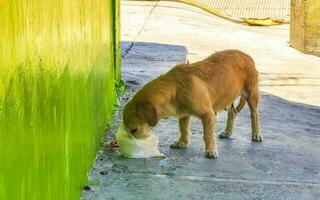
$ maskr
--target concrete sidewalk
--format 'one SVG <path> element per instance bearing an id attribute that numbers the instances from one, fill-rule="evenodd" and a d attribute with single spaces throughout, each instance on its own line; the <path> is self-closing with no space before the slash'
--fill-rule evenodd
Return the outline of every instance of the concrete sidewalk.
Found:
<path id="1" fill-rule="evenodd" d="M 121 157 L 117 150 L 111 151 L 101 148 L 90 175 L 89 190 L 83 192 L 82 199 L 90 200 L 99 199 L 235 199 L 320 199 L 320 123 L 320 107 L 307 104 L 319 105 L 320 58 L 302 54 L 287 46 L 288 26 L 266 27 L 249 27 L 231 23 L 208 14 L 201 10 L 188 5 L 171 2 L 146 2 L 122 1 L 123 50 L 122 77 L 128 87 L 126 93 L 120 103 L 122 107 L 138 89 L 148 81 L 167 71 L 177 63 L 202 59 L 214 51 L 230 48 L 241 49 L 254 57 L 261 75 L 261 87 L 264 92 L 260 106 L 261 120 L 264 143 L 253 143 L 250 139 L 250 121 L 248 107 L 239 114 L 234 134 L 231 139 L 218 139 L 220 157 L 216 160 L 210 160 L 203 157 L 204 145 L 202 139 L 202 131 L 201 122 L 194 118 L 191 125 L 191 144 L 187 150 L 170 149 L 169 145 L 178 137 L 178 126 L 175 119 L 166 119 L 161 121 L 154 131 L 160 138 L 159 150 L 168 156 L 164 159 L 128 159 Z M 106 141 L 112 139 L 121 121 L 121 106 L 115 115 L 114 122 L 107 131 Z M 217 133 L 221 132 L 226 122 L 226 113 L 218 113 Z M 295 103 L 290 100 L 301 102 Z"/>

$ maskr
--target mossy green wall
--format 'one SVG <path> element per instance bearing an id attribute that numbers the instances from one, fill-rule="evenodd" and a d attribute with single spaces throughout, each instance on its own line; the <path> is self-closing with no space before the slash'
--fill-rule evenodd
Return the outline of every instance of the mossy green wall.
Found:
<path id="1" fill-rule="evenodd" d="M 119 57 L 119 47 L 118 20 L 118 0 L 54 0 L 50 1 L 36 0 L 0 0 L 0 200 L 25 199 L 31 200 L 64 199 L 78 199 L 81 189 L 86 182 L 87 176 L 104 132 L 107 122 L 111 120 L 115 101 L 115 80 L 120 80 Z"/>

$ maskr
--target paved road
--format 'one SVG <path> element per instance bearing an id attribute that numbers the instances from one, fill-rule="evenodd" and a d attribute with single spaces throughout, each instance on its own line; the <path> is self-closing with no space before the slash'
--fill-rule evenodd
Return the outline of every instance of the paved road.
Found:
<path id="1" fill-rule="evenodd" d="M 82 199 L 90 200 L 101 199 L 138 199 L 277 199 L 319 199 L 320 195 L 320 107 L 292 102 L 267 93 L 263 93 L 260 108 L 262 128 L 264 139 L 263 143 L 254 143 L 250 141 L 250 123 L 248 107 L 244 109 L 239 116 L 234 134 L 231 139 L 218 139 L 220 157 L 216 160 L 211 160 L 204 158 L 203 153 L 202 128 L 199 120 L 193 119 L 191 127 L 192 134 L 190 147 L 186 150 L 169 149 L 170 145 L 178 135 L 177 121 L 171 118 L 161 121 L 154 131 L 160 138 L 160 151 L 166 154 L 167 158 L 162 160 L 152 159 L 126 159 L 120 156 L 118 151 L 109 151 L 105 149 L 101 149 L 91 172 L 89 184 L 92 190 L 83 192 Z M 185 62 L 193 54 L 185 45 L 169 44 L 158 42 L 140 42 L 136 40 L 135 44 L 129 41 L 122 42 L 123 54 L 122 73 L 123 79 L 127 85 L 127 92 L 120 102 L 120 106 L 111 126 L 107 131 L 106 141 L 112 139 L 121 121 L 121 106 L 144 84 L 149 80 L 167 71 L 175 64 Z M 226 113 L 218 113 L 217 133 L 222 130 L 226 121 Z M 200 52 L 196 50 L 192 52 Z"/>

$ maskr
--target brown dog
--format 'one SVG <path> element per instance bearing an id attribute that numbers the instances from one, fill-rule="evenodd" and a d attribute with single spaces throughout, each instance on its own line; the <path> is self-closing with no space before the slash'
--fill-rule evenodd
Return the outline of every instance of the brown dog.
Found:
<path id="1" fill-rule="evenodd" d="M 186 148 L 189 142 L 189 128 L 190 116 L 194 116 L 199 117 L 202 121 L 204 132 L 205 152 L 205 156 L 213 159 L 218 157 L 217 146 L 215 134 L 216 113 L 228 107 L 228 118 L 226 128 L 219 136 L 221 138 L 228 138 L 232 133 L 234 125 L 234 119 L 247 102 L 249 106 L 251 114 L 252 130 L 252 141 L 262 141 L 262 137 L 259 126 L 259 115 L 257 109 L 259 100 L 258 77 L 254 62 L 250 56 L 238 50 L 226 50 L 213 54 L 204 60 L 195 63 L 178 65 L 164 75 L 162 75 L 148 83 L 132 98 L 124 108 L 123 113 L 123 121 L 126 128 L 129 131 L 137 138 L 142 137 L 157 124 L 160 119 L 169 116 L 175 116 L 179 117 L 180 136 L 178 140 L 171 145 L 172 148 Z M 240 96 L 241 96 L 239 105 L 234 109 L 233 102 Z"/>

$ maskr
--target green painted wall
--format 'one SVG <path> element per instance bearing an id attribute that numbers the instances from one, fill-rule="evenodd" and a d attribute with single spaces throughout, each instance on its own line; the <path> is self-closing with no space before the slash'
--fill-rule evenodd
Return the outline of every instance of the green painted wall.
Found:
<path id="1" fill-rule="evenodd" d="M 120 80 L 120 60 L 119 49 L 120 45 L 118 24 L 119 4 L 118 0 L 53 0 L 49 1 L 37 0 L 0 0 L 0 200 L 29 199 L 39 199 L 43 200 L 52 199 L 78 199 L 82 188 L 87 179 L 87 174 L 91 166 L 102 137 L 107 123 L 111 120 L 116 96 L 115 91 L 115 80 Z"/>

